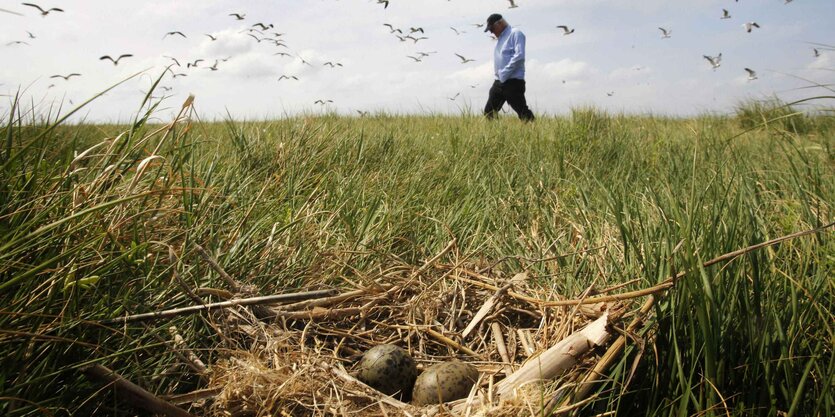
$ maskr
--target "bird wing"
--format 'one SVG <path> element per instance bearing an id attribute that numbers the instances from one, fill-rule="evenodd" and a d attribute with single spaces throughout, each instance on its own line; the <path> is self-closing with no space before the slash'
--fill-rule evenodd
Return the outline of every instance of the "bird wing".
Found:
<path id="1" fill-rule="evenodd" d="M 29 3 L 22 3 L 22 5 L 28 6 L 36 8 L 43 13 L 45 12 L 40 6 L 35 4 Z"/>
<path id="2" fill-rule="evenodd" d="M 122 56 L 121 54 L 117 60 L 119 60 L 123 58 L 131 57 L 134 55 L 130 54 L 122 54 Z"/>
<path id="3" fill-rule="evenodd" d="M 114 62 L 115 62 L 112 57 L 108 56 L 110 55 L 106 55 L 101 57 L 98 59 L 103 60 L 110 60 Z"/>

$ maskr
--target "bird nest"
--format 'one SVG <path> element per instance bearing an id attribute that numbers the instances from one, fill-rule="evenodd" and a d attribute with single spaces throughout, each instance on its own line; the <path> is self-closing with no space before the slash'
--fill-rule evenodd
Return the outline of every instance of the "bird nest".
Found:
<path id="1" fill-rule="evenodd" d="M 197 414 L 225 416 L 396 415 L 539 415 L 543 412 L 564 411 L 585 403 L 593 379 L 588 380 L 610 340 L 611 324 L 623 316 L 625 304 L 590 288 L 578 299 L 567 299 L 552 289 L 534 286 L 524 272 L 509 278 L 483 271 L 471 265 L 437 263 L 438 256 L 419 268 L 397 267 L 368 283 L 358 284 L 356 289 L 282 305 L 226 308 L 211 315 L 214 328 L 230 346 L 204 373 L 209 387 L 190 394 L 166 399 L 176 404 L 187 405 Z M 354 378 L 353 369 L 364 352 L 381 344 L 396 344 L 410 353 L 421 370 L 433 364 L 453 359 L 475 365 L 481 376 L 468 398 L 445 404 L 421 407 L 400 401 L 371 388 Z M 573 340 L 592 324 L 599 323 L 595 335 Z M 568 342 L 561 352 L 551 352 Z"/>
<path id="2" fill-rule="evenodd" d="M 375 279 L 355 283 L 355 289 L 311 291 L 286 295 L 295 302 L 262 304 L 267 297 L 260 297 L 232 279 L 198 246 L 199 251 L 237 293 L 203 289 L 188 293 L 196 299 L 208 293 L 227 299 L 223 308 L 212 308 L 206 318 L 225 344 L 215 351 L 216 362 L 206 367 L 172 327 L 178 355 L 206 382 L 205 388 L 190 393 L 154 399 L 165 404 L 152 410 L 173 415 L 197 414 L 215 416 L 301 416 L 350 415 L 369 416 L 496 415 L 534 415 L 571 410 L 588 403 L 594 382 L 617 355 L 605 350 L 611 345 L 613 325 L 625 315 L 630 294 L 606 295 L 615 288 L 595 290 L 590 288 L 572 300 L 550 288 L 533 284 L 524 271 L 510 277 L 471 264 L 438 262 L 453 244 L 419 268 L 404 266 L 392 268 Z M 415 406 L 379 392 L 356 379 L 354 369 L 364 351 L 382 344 L 394 344 L 406 350 L 415 359 L 419 371 L 442 361 L 457 360 L 476 366 L 480 376 L 468 397 L 441 405 Z M 625 331 L 634 330 L 635 320 Z"/>

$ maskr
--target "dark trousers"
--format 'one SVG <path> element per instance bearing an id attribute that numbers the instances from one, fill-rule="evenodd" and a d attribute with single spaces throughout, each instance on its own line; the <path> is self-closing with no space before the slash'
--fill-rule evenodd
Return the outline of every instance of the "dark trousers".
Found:
<path id="1" fill-rule="evenodd" d="M 484 110 L 484 115 L 489 119 L 495 118 L 506 101 L 523 121 L 534 121 L 534 116 L 532 111 L 528 108 L 524 94 L 525 92 L 525 81 L 520 79 L 509 79 L 502 83 L 498 80 L 495 81 L 489 91 L 489 95 L 487 103 Z"/>

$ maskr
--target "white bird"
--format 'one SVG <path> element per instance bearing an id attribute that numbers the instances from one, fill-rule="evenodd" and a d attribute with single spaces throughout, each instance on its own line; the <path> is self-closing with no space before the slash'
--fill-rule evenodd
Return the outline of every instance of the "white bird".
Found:
<path id="1" fill-rule="evenodd" d="M 563 30 L 563 35 L 568 35 L 573 33 L 574 32 L 574 28 L 570 29 L 565 25 L 560 25 L 555 27 Z"/>
<path id="2" fill-rule="evenodd" d="M 454 101 L 457 99 L 460 94 L 460 92 L 456 93 L 453 97 L 447 97 L 449 100 Z"/>
<path id="3" fill-rule="evenodd" d="M 670 38 L 671 30 L 663 28 L 664 27 L 659 27 L 658 29 L 662 31 L 662 39 L 665 38 Z"/>
<path id="4" fill-rule="evenodd" d="M 314 100 L 314 104 L 319 104 L 324 105 L 327 103 L 333 103 L 333 101 L 329 99 L 328 100 L 324 100 L 320 99 L 315 101 Z"/>
<path id="5" fill-rule="evenodd" d="M 753 28 L 760 28 L 760 26 L 755 22 L 747 22 L 745 23 L 741 26 L 747 30 L 745 31 L 749 33 L 751 32 Z"/>
<path id="6" fill-rule="evenodd" d="M 459 54 L 455 53 L 456 56 L 460 58 L 462 62 L 460 63 L 464 64 L 468 62 L 476 61 L 474 59 L 470 59 L 466 58 L 463 56 Z"/>
<path id="7" fill-rule="evenodd" d="M 748 78 L 747 78 L 749 81 L 758 79 L 755 71 L 749 68 L 744 68 L 744 69 L 748 74 Z"/>
<path id="8" fill-rule="evenodd" d="M 719 19 L 730 19 L 731 17 L 727 9 L 721 9 L 723 10 L 723 14 L 721 18 Z"/>
<path id="9" fill-rule="evenodd" d="M 703 55 L 704 58 L 708 60 L 714 70 L 720 66 L 721 64 L 722 53 L 720 52 L 717 57 L 706 56 L 708 55 Z"/>
<path id="10" fill-rule="evenodd" d="M 72 73 L 67 75 L 63 75 L 57 74 L 59 75 L 53 75 L 48 78 L 62 78 L 65 80 L 70 80 L 68 79 L 74 76 L 81 76 L 81 74 L 77 73 Z"/>
<path id="11" fill-rule="evenodd" d="M 38 9 L 41 13 L 42 17 L 43 17 L 47 16 L 50 12 L 54 11 L 61 12 L 65 12 L 62 9 L 53 7 L 54 8 L 47 9 L 45 10 L 40 6 L 36 4 L 30 3 L 22 3 L 22 5 L 33 7 Z"/>
<path id="12" fill-rule="evenodd" d="M 508 0 L 510 4 L 509 8 L 511 9 L 513 8 L 517 8 L 518 6 L 515 2 L 514 0 Z"/>
<path id="13" fill-rule="evenodd" d="M 107 55 L 103 56 L 98 59 L 103 60 L 110 60 L 114 65 L 118 65 L 119 61 L 124 58 L 131 57 L 134 55 L 130 54 L 121 54 L 119 57 L 114 60 L 111 56 Z"/>
<path id="14" fill-rule="evenodd" d="M 235 13 L 230 13 L 229 16 L 233 16 L 237 19 L 235 20 L 244 20 L 246 15 L 245 14 Z"/>
<path id="15" fill-rule="evenodd" d="M 284 79 L 292 79 L 298 81 L 298 77 L 296 76 L 291 76 L 283 75 L 278 78 L 278 81 L 280 81 Z"/>

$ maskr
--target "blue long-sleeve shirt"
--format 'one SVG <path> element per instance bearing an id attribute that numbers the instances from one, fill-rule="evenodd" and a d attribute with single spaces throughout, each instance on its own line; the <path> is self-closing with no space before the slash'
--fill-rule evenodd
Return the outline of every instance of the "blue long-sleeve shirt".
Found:
<path id="1" fill-rule="evenodd" d="M 499 36 L 494 51 L 494 63 L 495 77 L 502 83 L 512 78 L 519 79 L 524 79 L 525 71 L 525 35 L 518 29 L 513 28 L 508 25 Z"/>

